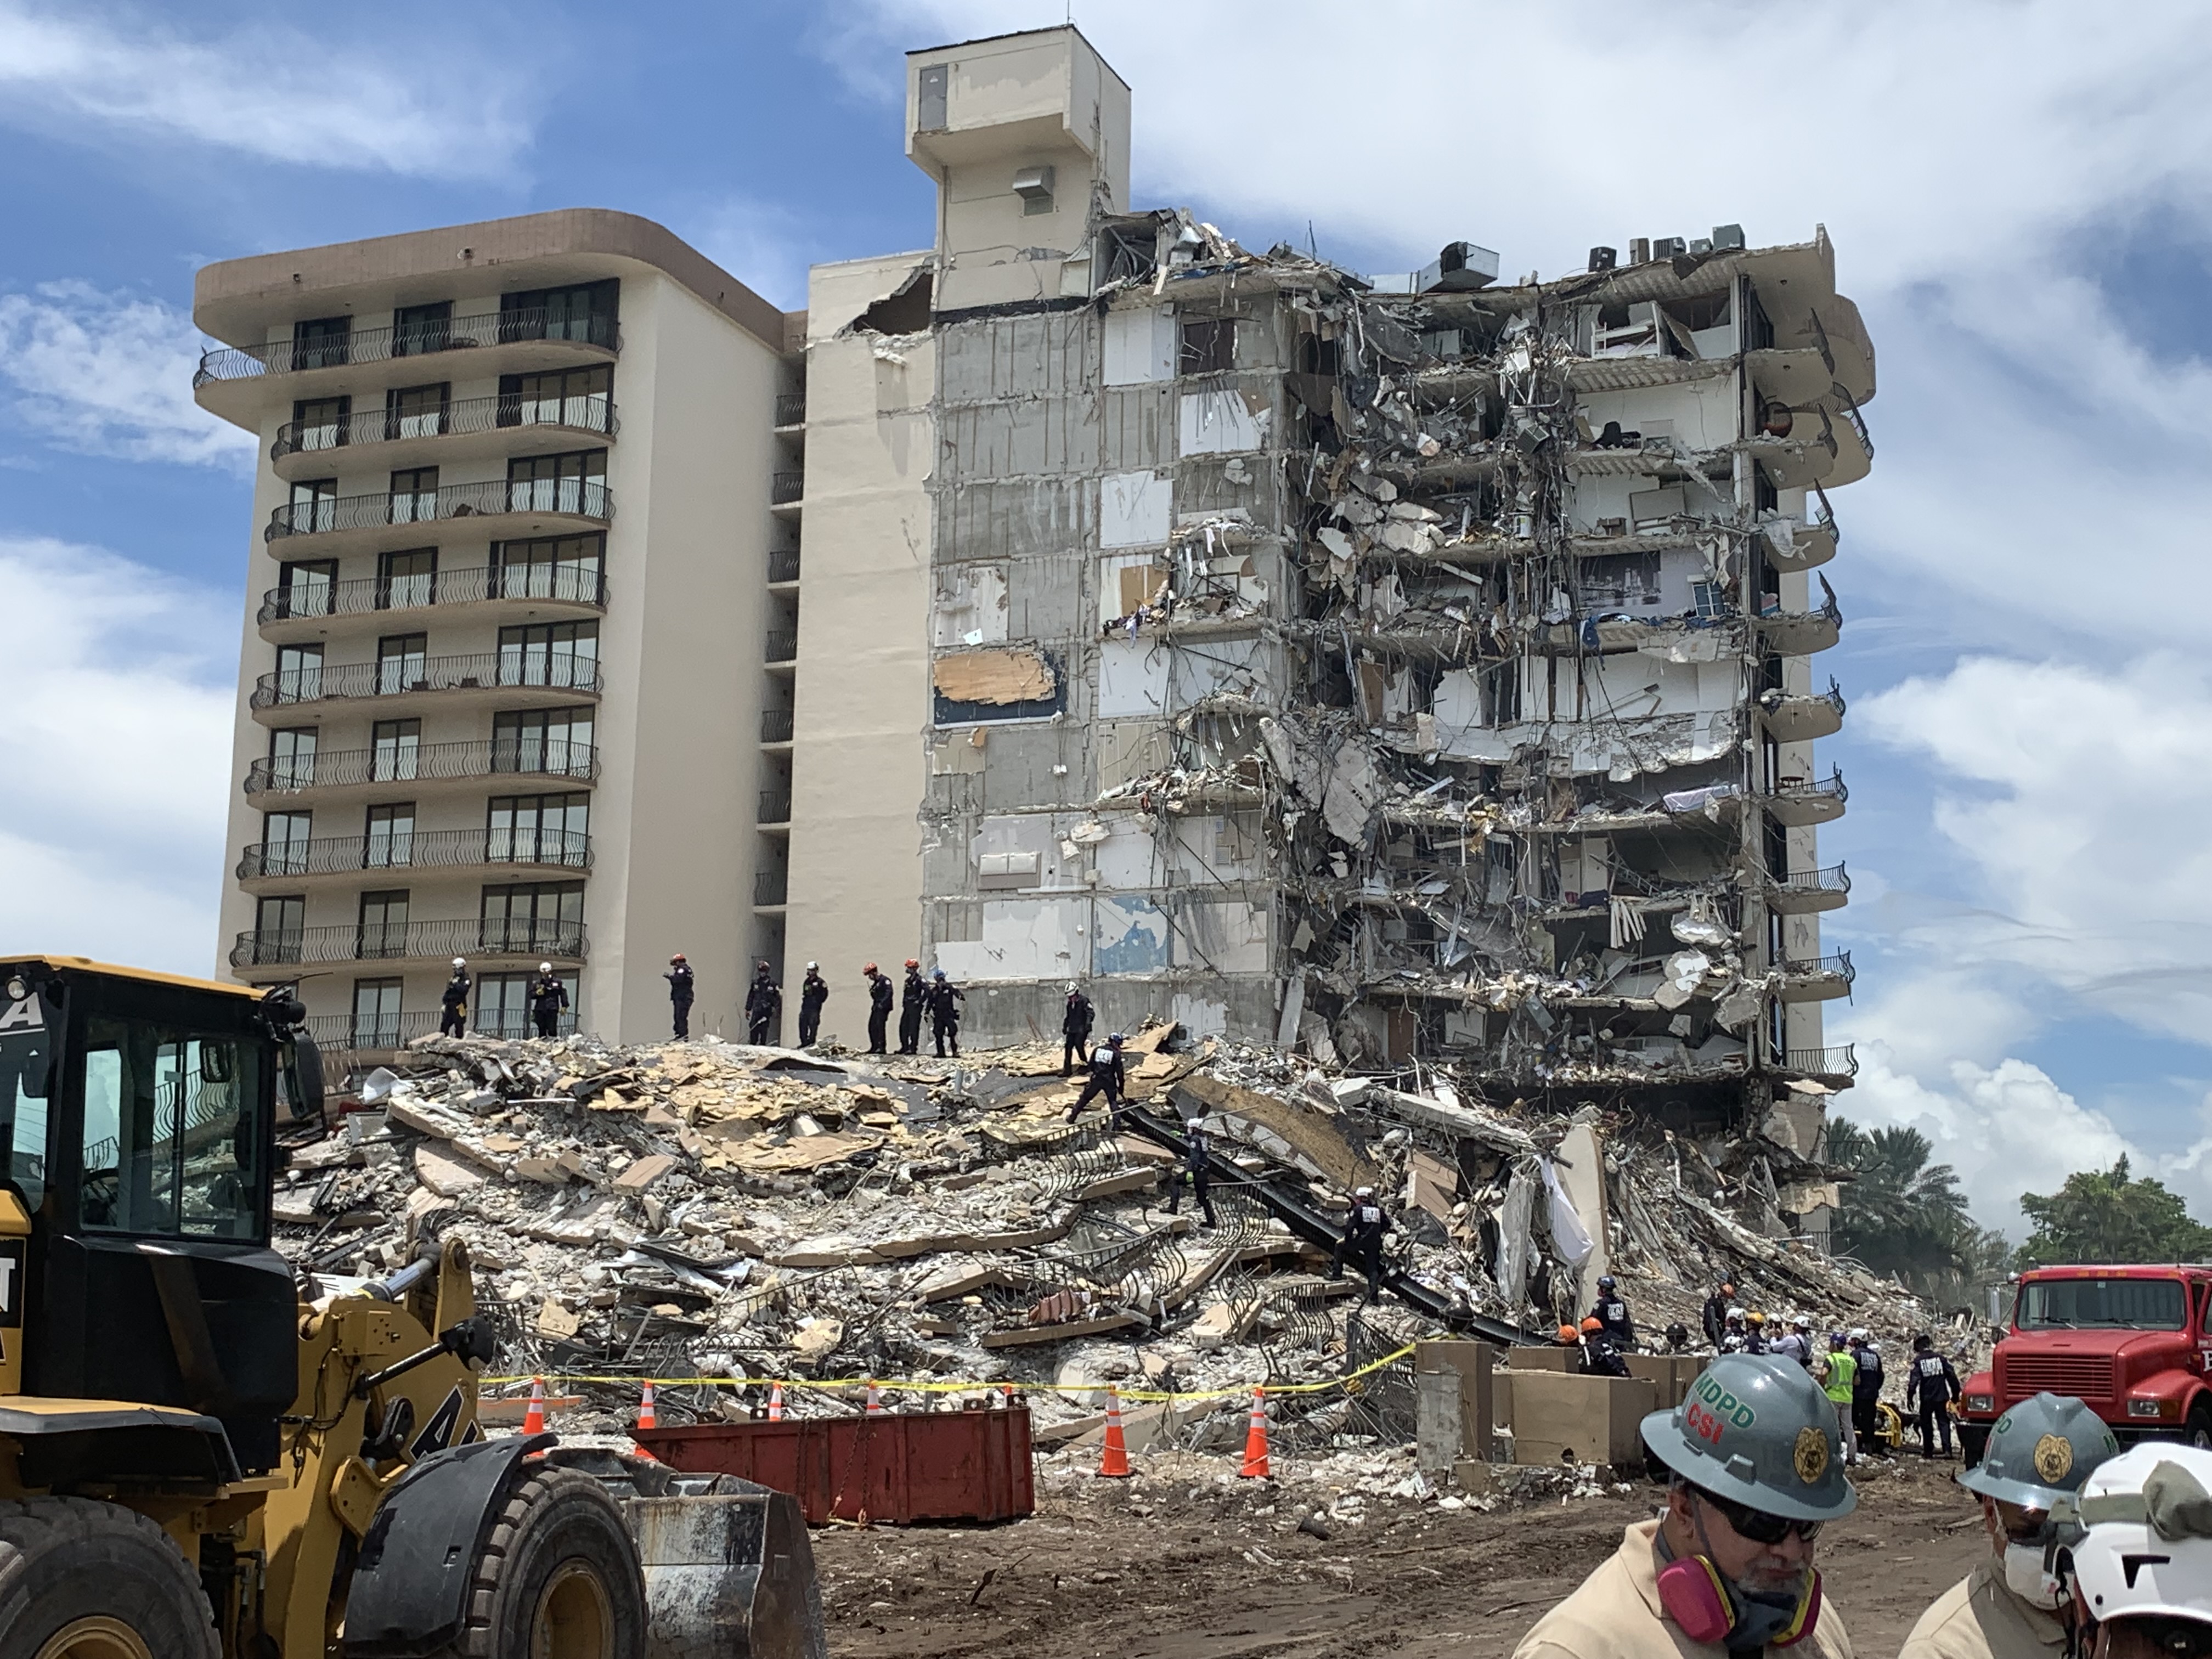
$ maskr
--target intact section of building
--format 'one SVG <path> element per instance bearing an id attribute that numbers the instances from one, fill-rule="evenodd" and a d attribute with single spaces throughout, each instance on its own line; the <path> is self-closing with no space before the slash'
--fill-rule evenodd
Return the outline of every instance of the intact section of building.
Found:
<path id="1" fill-rule="evenodd" d="M 803 318 L 788 318 L 659 227 L 624 214 L 579 210 L 223 262 L 198 273 L 195 319 L 216 340 L 195 381 L 201 404 L 260 438 L 229 825 L 236 863 L 222 908 L 228 969 L 249 982 L 296 981 L 326 1045 L 365 1059 L 432 1028 L 453 957 L 476 975 L 471 1028 L 523 1034 L 530 975 L 549 963 L 568 994 L 564 1023 L 632 1040 L 666 1030 L 665 958 L 685 951 L 702 988 L 693 1029 L 735 1032 L 749 954 L 775 941 L 751 907 L 775 860 L 754 824 L 779 785 L 773 744 L 778 590 L 797 542 L 774 501 L 799 464 L 778 428 L 796 428 Z"/>

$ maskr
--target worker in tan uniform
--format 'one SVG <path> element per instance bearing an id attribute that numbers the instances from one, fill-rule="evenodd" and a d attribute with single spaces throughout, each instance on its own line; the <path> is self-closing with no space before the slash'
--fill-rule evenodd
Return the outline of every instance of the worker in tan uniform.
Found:
<path id="1" fill-rule="evenodd" d="M 1991 1553 L 1921 1615 L 1900 1651 L 1900 1659 L 2054 1659 L 2067 1650 L 2068 1612 L 2058 1581 L 2046 1571 L 2046 1548 L 2054 1536 L 2051 1511 L 2058 1500 L 2077 1495 L 2089 1474 L 2120 1451 L 2111 1430 L 2080 1400 L 2043 1392 L 2007 1411 L 1990 1432 L 1982 1462 L 1956 1480 L 1978 1497 Z"/>
<path id="2" fill-rule="evenodd" d="M 1788 1650 L 1806 1659 L 1852 1659 L 1852 1648 L 1835 1608 L 1823 1605 L 1820 1577 L 1813 1565 L 1819 1532 L 1856 1509 L 1858 1495 L 1844 1477 L 1837 1419 L 1831 1402 L 1802 1366 L 1768 1356 L 1724 1353 L 1699 1375 L 1681 1406 L 1647 1416 L 1640 1427 L 1644 1446 L 1671 1474 L 1666 1508 L 1658 1518 L 1628 1527 L 1619 1551 L 1528 1632 L 1514 1659 L 1674 1659 Z"/>

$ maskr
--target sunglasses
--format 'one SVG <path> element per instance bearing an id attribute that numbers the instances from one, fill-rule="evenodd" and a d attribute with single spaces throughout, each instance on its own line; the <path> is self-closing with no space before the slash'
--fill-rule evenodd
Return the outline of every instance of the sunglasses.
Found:
<path id="1" fill-rule="evenodd" d="M 1735 1533 L 1749 1541 L 1767 1546 L 1778 1545 L 1793 1532 L 1809 1545 L 1816 1540 L 1825 1523 L 1780 1517 L 1698 1489 L 1695 1492 L 1697 1499 L 1718 1512 Z"/>

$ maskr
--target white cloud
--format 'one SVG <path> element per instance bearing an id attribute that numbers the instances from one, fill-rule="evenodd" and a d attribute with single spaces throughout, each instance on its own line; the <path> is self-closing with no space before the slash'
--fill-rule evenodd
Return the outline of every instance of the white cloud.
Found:
<path id="1" fill-rule="evenodd" d="M 509 108 L 516 75 L 493 48 L 456 47 L 453 30 L 416 43 L 404 27 L 383 39 L 349 38 L 334 16 L 322 16 L 313 34 L 267 18 L 219 40 L 192 40 L 163 27 L 153 11 L 103 18 L 90 6 L 53 7 L 21 0 L 0 0 L 0 120 L 27 129 L 76 137 L 88 126 L 153 143 L 191 142 L 296 165 L 433 177 L 488 178 L 506 173 L 529 137 L 527 125 Z M 532 47 L 532 67 L 544 68 L 543 51 Z"/>
<path id="2" fill-rule="evenodd" d="M 753 197 L 734 195 L 700 217 L 689 237 L 700 250 L 769 301 L 786 309 L 803 308 L 806 302 L 809 264 L 827 256 L 788 207 Z"/>
<path id="3" fill-rule="evenodd" d="M 94 550 L 51 540 L 0 539 L 0 615 L 8 618 L 9 672 L 6 713 L 0 719 L 0 776 L 9 781 L 9 819 L 0 829 L 0 936 L 44 949 L 103 953 L 135 964 L 205 974 L 213 961 L 230 754 L 235 610 L 224 597 Z"/>
<path id="4" fill-rule="evenodd" d="M 63 447 L 131 459 L 247 465 L 255 447 L 255 437 L 199 409 L 191 387 L 200 352 L 199 335 L 186 315 L 156 300 L 103 291 L 74 280 L 40 285 L 33 295 L 0 294 L 0 373 L 19 393 L 6 413 L 11 423 Z"/>

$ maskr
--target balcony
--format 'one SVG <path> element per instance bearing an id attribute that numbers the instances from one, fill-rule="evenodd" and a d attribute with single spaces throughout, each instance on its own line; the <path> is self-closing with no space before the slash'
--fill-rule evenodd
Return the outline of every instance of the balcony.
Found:
<path id="1" fill-rule="evenodd" d="M 592 842 L 588 834 L 523 830 L 467 830 L 405 832 L 380 837 L 361 836 L 296 842 L 264 843 L 246 846 L 235 872 L 239 882 L 250 887 L 310 879 L 403 871 L 497 867 L 506 870 L 584 872 L 592 867 Z"/>
<path id="2" fill-rule="evenodd" d="M 800 574 L 800 550 L 794 548 L 771 550 L 767 557 L 768 582 L 772 587 L 780 585 L 798 583 Z"/>
<path id="3" fill-rule="evenodd" d="M 570 787 L 593 783 L 599 773 L 595 747 L 559 741 L 521 742 L 503 740 L 331 751 L 305 760 L 264 759 L 253 763 L 244 782 L 245 793 L 270 806 L 303 805 L 388 792 L 395 785 L 495 781 L 534 783 L 549 780 Z"/>
<path id="4" fill-rule="evenodd" d="M 777 471 L 771 475 L 771 505 L 792 505 L 801 501 L 804 487 L 804 473 L 800 471 Z"/>
<path id="5" fill-rule="evenodd" d="M 1770 793 L 1755 799 L 1773 821 L 1787 826 L 1803 827 L 1827 823 L 1841 817 L 1849 795 L 1838 769 L 1827 779 L 1784 778 Z"/>
<path id="6" fill-rule="evenodd" d="M 763 826 L 787 825 L 791 816 L 792 797 L 789 790 L 763 790 L 759 793 L 756 823 Z"/>
<path id="7" fill-rule="evenodd" d="M 797 632 L 795 629 L 768 630 L 764 643 L 764 659 L 769 665 L 787 664 L 796 661 Z"/>
<path id="8" fill-rule="evenodd" d="M 806 419 L 806 398 L 805 392 L 777 394 L 775 408 L 775 423 L 779 428 L 802 426 Z"/>
<path id="9" fill-rule="evenodd" d="M 616 319 L 607 316 L 575 316 L 535 307 L 396 326 L 358 328 L 341 337 L 208 349 L 203 353 L 192 384 L 201 405 L 232 419 L 247 418 L 271 389 L 265 383 L 280 380 L 283 397 L 307 397 L 325 390 L 370 390 L 460 374 L 483 376 L 608 362 L 619 354 L 623 343 Z M 463 365 L 451 356 L 459 351 L 476 354 Z"/>
<path id="10" fill-rule="evenodd" d="M 1766 902 L 1771 910 L 1782 915 L 1814 914 L 1842 908 L 1847 902 L 1851 884 L 1844 863 L 1826 868 L 1765 878 L 1764 886 Z"/>
<path id="11" fill-rule="evenodd" d="M 603 680 L 597 658 L 526 653 L 511 650 L 444 657 L 403 658 L 381 661 L 284 670 L 258 677 L 249 705 L 265 723 L 276 723 L 275 711 L 367 698 L 395 713 L 431 701 L 514 708 L 543 702 L 546 692 L 597 699 Z"/>
<path id="12" fill-rule="evenodd" d="M 603 483 L 583 479 L 498 480 L 447 485 L 434 490 L 320 498 L 277 507 L 264 532 L 264 542 L 277 556 L 386 550 L 420 544 L 425 525 L 464 520 L 489 540 L 566 534 L 608 525 L 614 515 L 614 497 Z"/>
<path id="13" fill-rule="evenodd" d="M 472 967 L 495 967 L 509 958 L 515 966 L 534 965 L 539 959 L 572 964 L 582 963 L 588 951 L 587 929 L 581 922 L 543 922 L 465 919 L 396 924 L 347 924 L 289 929 L 249 930 L 239 933 L 228 955 L 228 964 L 265 982 L 299 976 L 291 970 L 306 964 L 373 961 L 380 963 L 440 965 L 456 955 L 469 957 Z"/>
<path id="14" fill-rule="evenodd" d="M 1819 579 L 1826 598 L 1820 609 L 1804 613 L 1784 612 L 1778 607 L 1761 612 L 1755 624 L 1767 651 L 1787 656 L 1808 655 L 1833 647 L 1839 641 L 1842 614 L 1832 590 L 1822 577 Z"/>
<path id="15" fill-rule="evenodd" d="M 1850 996 L 1856 975 L 1848 951 L 1814 959 L 1783 959 L 1778 965 L 1783 976 L 1778 997 L 1785 1003 L 1820 1001 Z"/>
<path id="16" fill-rule="evenodd" d="M 484 566 L 440 570 L 430 574 L 362 579 L 266 590 L 255 618 L 264 637 L 274 641 L 317 637 L 332 631 L 318 624 L 353 616 L 377 617 L 437 607 L 491 606 L 521 616 L 552 612 L 582 614 L 605 612 L 608 584 L 599 572 L 577 567 Z"/>
<path id="17" fill-rule="evenodd" d="M 760 741 L 764 744 L 790 744 L 793 738 L 794 710 L 788 708 L 771 708 L 762 710 Z"/>
<path id="18" fill-rule="evenodd" d="M 374 1058 L 394 1056 L 417 1038 L 436 1030 L 439 1018 L 431 1012 L 413 1012 L 380 1017 L 343 1014 L 311 1017 L 304 1025 L 323 1054 L 327 1066 L 335 1060 L 342 1067 L 370 1063 Z"/>
<path id="19" fill-rule="evenodd" d="M 1823 495 L 1818 518 L 1808 522 L 1771 514 L 1761 517 L 1757 528 L 1769 560 L 1778 570 L 1804 571 L 1826 563 L 1836 556 L 1841 533 Z"/>
<path id="20" fill-rule="evenodd" d="M 1784 1053 L 1777 1069 L 1800 1076 L 1842 1083 L 1856 1076 L 1859 1067 L 1855 1054 L 1855 1045 L 1846 1044 L 1818 1048 L 1792 1048 Z"/>
<path id="21" fill-rule="evenodd" d="M 459 400 L 434 411 L 402 416 L 380 408 L 358 410 L 342 420 L 317 422 L 286 422 L 269 452 L 278 477 L 305 477 L 325 465 L 324 459 L 332 451 L 375 447 L 373 465 L 396 467 L 480 456 L 503 455 L 562 447 L 580 434 L 612 439 L 619 431 L 619 420 L 610 397 L 602 393 L 565 398 L 526 398 L 513 394 Z"/>
<path id="22" fill-rule="evenodd" d="M 1816 740 L 1840 731 L 1847 704 L 1833 678 L 1826 692 L 1799 694 L 1773 689 L 1762 693 L 1758 700 L 1766 729 L 1777 742 L 1786 743 Z"/>
<path id="23" fill-rule="evenodd" d="M 772 908 L 786 905 L 787 897 L 787 871 L 775 870 L 756 872 L 753 903 L 756 908 Z"/>

